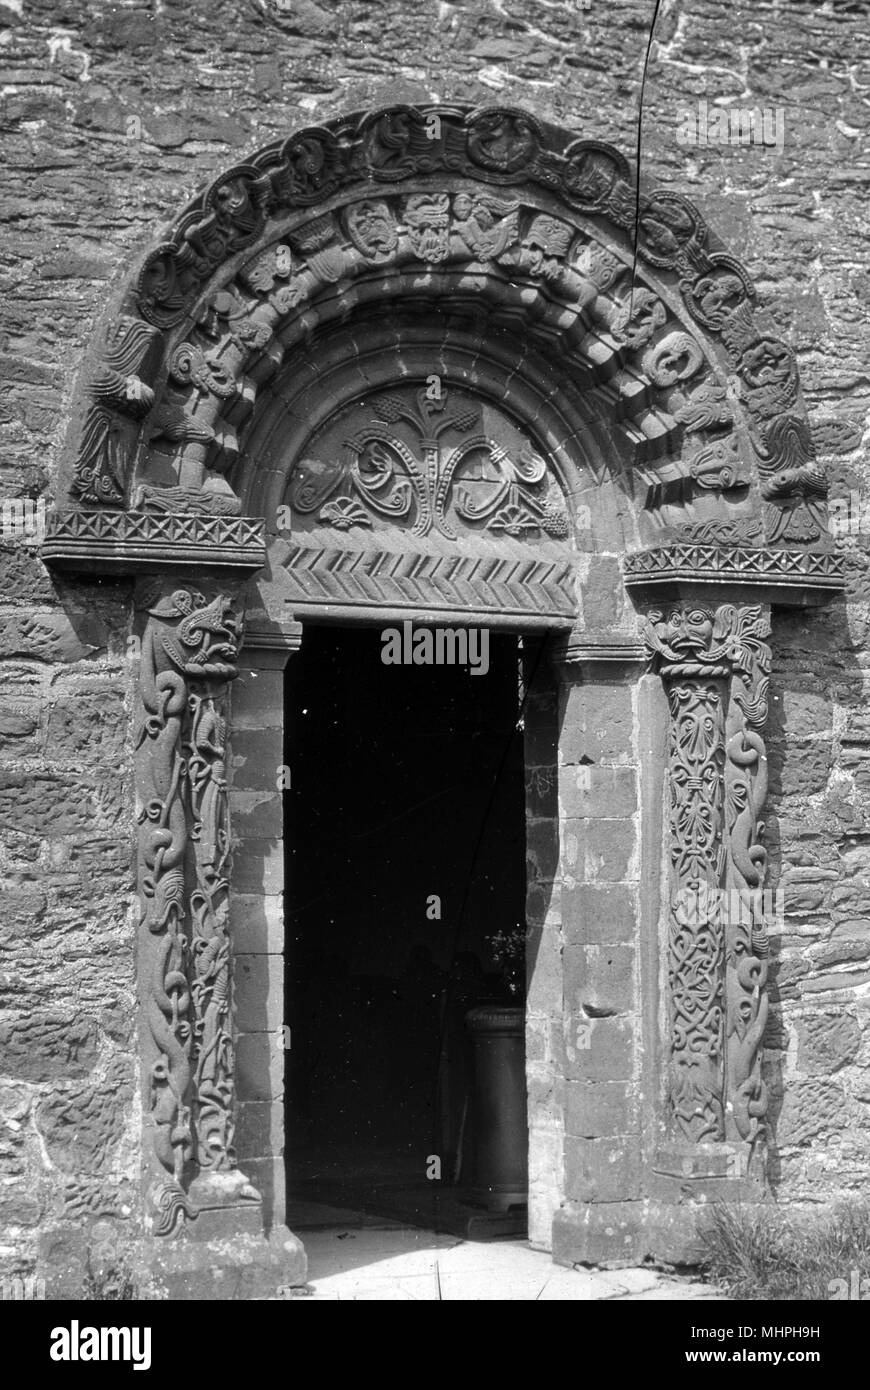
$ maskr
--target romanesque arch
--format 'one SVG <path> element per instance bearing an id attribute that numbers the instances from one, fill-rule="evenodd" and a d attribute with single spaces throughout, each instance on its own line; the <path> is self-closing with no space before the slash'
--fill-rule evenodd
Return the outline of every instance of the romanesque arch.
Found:
<path id="1" fill-rule="evenodd" d="M 60 569 L 135 575 L 142 648 L 138 741 L 146 1174 L 151 1230 L 169 1236 L 189 1220 L 207 1230 L 248 1230 L 260 1198 L 235 1165 L 230 850 L 227 798 L 228 689 L 238 669 L 243 609 L 247 608 L 247 650 L 293 649 L 302 619 L 321 612 L 337 620 L 447 617 L 550 633 L 564 681 L 635 680 L 648 657 L 662 675 L 670 706 L 663 961 L 666 1001 L 661 1070 L 646 1085 L 645 1202 L 670 1211 L 687 1178 L 708 1184 L 763 1176 L 764 1090 L 760 1069 L 766 967 L 760 843 L 770 604 L 817 603 L 842 585 L 827 538 L 824 473 L 814 455 L 793 353 L 756 316 L 753 282 L 680 193 L 644 191 L 638 206 L 629 165 L 615 149 L 556 128 L 517 108 L 391 107 L 297 131 L 215 178 L 136 268 L 104 322 L 81 377 L 43 557 Z M 564 1258 L 618 1258 L 603 1236 L 612 1208 L 596 1227 L 583 1198 L 569 1191 L 561 1219 Z M 748 905 L 745 921 L 725 922 L 707 889 L 733 891 Z"/>

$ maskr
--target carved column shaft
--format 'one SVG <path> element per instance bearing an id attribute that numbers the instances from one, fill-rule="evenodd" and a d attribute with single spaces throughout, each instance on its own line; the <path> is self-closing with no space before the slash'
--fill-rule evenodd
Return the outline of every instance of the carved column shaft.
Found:
<path id="1" fill-rule="evenodd" d="M 760 819 L 767 788 L 766 761 L 762 733 L 766 717 L 770 661 L 768 616 L 758 607 L 722 606 L 714 610 L 699 603 L 649 615 L 647 642 L 667 689 L 671 717 L 668 754 L 670 887 L 667 957 L 668 989 L 668 1091 L 666 1125 L 671 1139 L 686 1142 L 746 1141 L 754 1152 L 763 1136 L 766 1098 L 761 1076 L 761 1042 L 767 1015 L 767 942 L 762 891 L 766 854 L 760 843 L 763 826 Z"/>
<path id="2" fill-rule="evenodd" d="M 192 1172 L 230 1174 L 235 1169 L 230 946 L 228 931 L 228 862 L 230 849 L 226 772 L 227 694 L 236 669 L 240 633 L 230 597 L 220 593 L 210 598 L 184 587 L 165 594 L 154 587 L 142 597 L 147 617 L 142 643 L 140 682 L 142 717 L 137 746 L 137 774 L 144 1013 L 150 1045 L 146 1055 L 149 1083 L 146 1105 L 153 1134 L 152 1153 L 146 1163 L 155 1233 L 166 1234 L 196 1209 L 186 1193 Z"/>
<path id="3" fill-rule="evenodd" d="M 671 875 L 669 898 L 668 971 L 670 1023 L 670 1120 L 677 1133 L 696 1141 L 724 1139 L 723 1112 L 724 1039 L 722 989 L 724 944 L 716 894 L 722 867 L 724 728 L 724 668 L 714 668 L 703 675 L 697 674 L 697 663 L 674 663 L 663 671 L 670 706 L 669 779 L 668 783 Z"/>

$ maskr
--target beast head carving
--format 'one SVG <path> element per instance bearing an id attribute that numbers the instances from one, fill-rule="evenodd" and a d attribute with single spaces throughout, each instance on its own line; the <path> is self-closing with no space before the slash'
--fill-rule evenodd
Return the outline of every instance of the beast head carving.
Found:
<path id="1" fill-rule="evenodd" d="M 174 669 L 189 678 L 231 680 L 238 674 L 236 665 L 240 640 L 239 621 L 233 613 L 231 599 L 221 594 L 210 600 L 195 590 L 179 589 L 148 609 L 149 617 L 160 620 L 155 636 L 155 657 L 158 670 Z"/>

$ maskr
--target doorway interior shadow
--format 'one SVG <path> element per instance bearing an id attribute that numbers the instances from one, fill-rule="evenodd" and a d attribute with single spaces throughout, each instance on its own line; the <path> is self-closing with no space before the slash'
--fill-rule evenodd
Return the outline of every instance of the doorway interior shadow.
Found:
<path id="1" fill-rule="evenodd" d="M 486 660 L 473 665 L 387 664 L 381 629 L 307 626 L 302 646 L 288 668 L 285 705 L 286 757 L 292 781 L 285 795 L 285 996 L 291 1043 L 286 1062 L 288 1223 L 295 1231 L 348 1223 L 348 1211 L 471 1238 L 526 1234 L 525 1206 L 496 1210 L 470 1198 L 475 1135 L 472 1041 L 464 1020 L 475 1005 L 523 1003 L 524 982 L 512 977 L 518 995 L 509 994 L 499 943 L 492 939 L 525 932 L 525 804 L 519 637 L 487 633 Z"/>

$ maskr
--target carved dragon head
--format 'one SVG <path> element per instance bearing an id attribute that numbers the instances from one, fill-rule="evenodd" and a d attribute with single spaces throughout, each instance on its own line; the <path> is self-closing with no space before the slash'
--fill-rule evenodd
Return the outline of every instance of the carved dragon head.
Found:
<path id="1" fill-rule="evenodd" d="M 238 674 L 236 664 L 240 640 L 239 623 L 232 611 L 232 602 L 227 596 L 219 594 L 209 601 L 196 590 L 178 589 L 148 610 L 150 616 L 162 621 L 158 646 L 167 660 L 166 664 L 173 667 L 189 678 L 231 680 Z"/>

